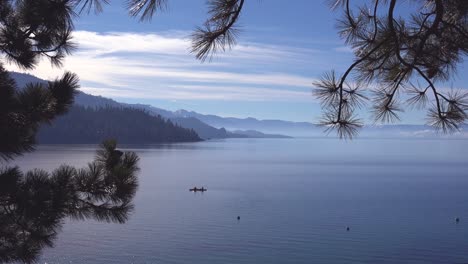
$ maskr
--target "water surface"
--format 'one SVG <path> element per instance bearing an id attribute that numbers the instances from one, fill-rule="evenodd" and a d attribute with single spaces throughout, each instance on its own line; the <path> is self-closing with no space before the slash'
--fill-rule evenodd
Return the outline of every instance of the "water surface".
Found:
<path id="1" fill-rule="evenodd" d="M 54 247 L 44 250 L 40 263 L 295 263 L 468 263 L 468 140 L 388 140 L 363 139 L 347 142 L 330 139 L 233 139 L 197 143 L 151 146 L 127 146 L 141 157 L 140 187 L 135 200 L 136 209 L 128 222 L 122 225 L 85 221 L 67 221 Z M 51 170 L 64 163 L 82 167 L 93 159 L 95 146 L 40 146 L 38 151 L 14 161 L 23 168 L 40 168 Z M 190 193 L 188 189 L 194 186 L 209 188 L 205 193 Z M 456 216 L 462 220 L 455 224 Z"/>

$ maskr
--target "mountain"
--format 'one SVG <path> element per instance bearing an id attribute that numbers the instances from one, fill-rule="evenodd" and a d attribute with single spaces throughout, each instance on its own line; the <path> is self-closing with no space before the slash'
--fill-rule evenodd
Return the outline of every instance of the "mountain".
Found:
<path id="1" fill-rule="evenodd" d="M 279 120 L 260 120 L 253 118 L 244 118 L 222 117 L 214 115 L 207 115 L 185 110 L 170 111 L 149 105 L 141 104 L 129 104 L 117 102 L 111 99 L 79 92 L 75 99 L 75 104 L 88 107 L 104 107 L 109 106 L 134 108 L 143 110 L 151 115 L 155 116 L 159 115 L 170 120 L 184 128 L 192 129 L 199 134 L 202 139 L 241 137 L 264 137 L 263 134 L 267 137 L 277 137 L 282 135 L 306 137 L 321 137 L 325 136 L 323 128 L 311 123 L 305 122 L 295 122 Z M 360 137 L 449 137 L 449 136 L 439 134 L 431 127 L 423 125 L 377 125 L 377 126 L 365 126 L 360 133 Z M 24 86 L 28 82 L 43 82 L 45 81 L 31 75 L 11 72 L 11 74 L 20 86 Z M 468 126 L 465 125 L 461 127 L 461 131 L 450 137 L 459 137 L 468 138 Z"/>
<path id="2" fill-rule="evenodd" d="M 236 133 L 247 135 L 249 137 L 255 137 L 255 134 L 248 131 L 261 131 L 270 133 L 267 137 L 274 137 L 279 134 L 300 137 L 325 137 L 324 128 L 308 122 L 294 122 L 279 120 L 260 120 L 253 118 L 244 118 L 222 117 L 214 115 L 205 115 L 193 111 L 179 110 L 172 113 L 175 115 L 186 118 L 191 117 L 196 118 L 214 127 L 223 127 Z M 460 131 L 453 134 L 442 134 L 435 131 L 433 127 L 425 125 L 418 125 L 405 124 L 401 125 L 367 125 L 361 130 L 359 136 L 362 138 L 366 137 L 395 138 L 468 138 L 468 125 L 464 125 L 460 126 Z"/>
<path id="3" fill-rule="evenodd" d="M 194 118 L 181 118 L 174 115 L 169 111 L 151 106 L 142 104 L 131 104 L 121 103 L 111 99 L 100 96 L 96 96 L 84 93 L 84 92 L 79 91 L 75 97 L 75 105 L 92 108 L 119 107 L 133 108 L 142 110 L 153 116 L 161 116 L 165 118 L 170 119 L 175 123 L 184 128 L 195 130 L 200 137 L 204 139 L 217 138 L 222 138 L 235 137 L 235 134 L 231 135 L 224 129 L 215 128 L 204 123 Z M 18 87 L 23 87 L 28 83 L 45 83 L 46 81 L 29 74 L 10 72 L 10 76 L 16 81 Z"/>
<path id="4" fill-rule="evenodd" d="M 17 85 L 17 87 L 22 88 L 26 86 L 26 84 L 31 83 L 38 83 L 36 82 L 42 83 L 46 83 L 46 81 L 29 74 L 14 72 L 9 72 L 11 78 L 14 79 Z"/>
<path id="5" fill-rule="evenodd" d="M 465 124 L 460 126 L 460 130 L 454 133 L 448 134 L 441 133 L 436 131 L 433 127 L 426 125 L 416 125 L 407 124 L 403 125 L 382 125 L 366 126 L 363 130 L 362 136 L 371 137 L 392 137 L 415 138 L 468 138 L 468 125 Z"/>
<path id="6" fill-rule="evenodd" d="M 222 127 L 216 128 L 205 123 L 194 117 L 181 117 L 173 112 L 149 105 L 141 104 L 130 104 L 118 102 L 114 100 L 100 96 L 96 96 L 84 93 L 84 92 L 79 91 L 75 97 L 75 105 L 92 108 L 119 107 L 138 109 L 142 110 L 153 116 L 160 116 L 168 119 L 184 128 L 192 129 L 203 139 L 243 138 L 250 136 L 242 133 L 233 133 L 228 131 Z M 32 75 L 14 72 L 10 72 L 10 76 L 14 79 L 19 87 L 23 87 L 28 83 L 35 83 L 38 82 L 43 83 L 47 82 Z M 266 133 L 263 137 L 269 137 Z"/>
<path id="7" fill-rule="evenodd" d="M 172 113 L 175 115 L 181 117 L 194 117 L 214 127 L 223 127 L 229 130 L 235 131 L 238 130 L 253 130 L 276 134 L 281 134 L 293 136 L 313 136 L 322 134 L 323 129 L 311 123 L 305 122 L 295 122 L 279 120 L 259 120 L 251 117 L 247 118 L 222 117 L 214 115 L 206 115 L 191 111 L 179 110 Z"/>
<path id="8" fill-rule="evenodd" d="M 249 138 L 291 138 L 293 137 L 283 135 L 275 134 L 268 134 L 264 133 L 254 130 L 236 130 L 232 132 L 234 133 L 247 136 Z"/>
<path id="9" fill-rule="evenodd" d="M 218 129 L 208 125 L 195 118 L 170 118 L 170 120 L 182 127 L 190 128 L 197 132 L 200 137 L 204 139 L 213 139 L 232 138 L 247 137 L 240 134 L 234 133 L 229 133 L 226 129 L 222 128 Z"/>
<path id="10" fill-rule="evenodd" d="M 117 140 L 119 143 L 138 144 L 171 143 L 174 142 L 195 142 L 201 140 L 195 131 L 183 128 L 160 116 L 154 116 L 149 114 L 142 110 L 132 108 L 114 107 L 94 108 L 75 105 L 66 114 L 56 118 L 52 124 L 41 127 L 37 137 L 39 143 L 65 144 L 90 144 L 99 143 L 106 139 L 112 138 Z"/>
<path id="11" fill-rule="evenodd" d="M 111 99 L 99 96 L 89 95 L 79 91 L 75 97 L 75 104 L 68 113 L 55 119 L 50 125 L 43 125 L 37 136 L 38 143 L 99 143 L 108 138 L 115 138 L 121 143 L 155 143 L 188 142 L 200 141 L 201 139 L 196 132 L 191 129 L 184 128 L 159 115 L 151 114 L 144 110 L 126 106 Z M 25 87 L 27 83 L 44 83 L 47 82 L 34 76 L 27 74 L 12 72 L 9 74 L 16 82 L 19 88 Z"/>
<path id="12" fill-rule="evenodd" d="M 121 104 L 145 110 L 150 113 L 168 118 L 179 124 L 183 127 L 194 129 L 203 139 L 214 138 L 235 138 L 244 137 L 267 138 L 272 138 L 296 136 L 315 136 L 323 135 L 321 128 L 311 123 L 305 122 L 294 122 L 278 120 L 260 120 L 253 118 L 244 118 L 246 119 L 227 117 L 222 117 L 214 115 L 204 115 L 193 111 L 179 110 L 173 112 L 155 107 L 150 105 L 136 104 Z M 211 131 L 207 134 L 197 125 L 203 123 L 203 128 L 207 128 L 206 126 L 212 127 L 204 131 Z M 230 134 L 223 131 L 232 131 Z M 199 122 L 194 122 L 195 118 Z"/>
<path id="13" fill-rule="evenodd" d="M 206 139 L 216 139 L 235 138 L 239 138 L 248 137 L 245 135 L 228 132 L 225 128 L 221 127 L 220 128 L 216 128 L 205 123 L 194 117 L 182 117 L 177 115 L 170 111 L 155 107 L 150 105 L 138 104 L 132 104 L 120 103 L 122 106 L 135 108 L 144 110 L 153 115 L 159 115 L 163 117 L 167 118 L 185 128 L 192 129 L 198 133 L 201 138 Z M 78 104 L 83 104 L 82 100 L 77 101 Z"/>
<path id="14" fill-rule="evenodd" d="M 191 117 L 196 118 L 209 125 L 216 127 L 223 127 L 233 132 L 246 135 L 254 138 L 256 133 L 251 133 L 250 131 L 257 131 L 267 132 L 268 137 L 274 137 L 279 134 L 297 137 L 323 137 L 328 135 L 324 132 L 325 128 L 306 122 L 294 122 L 279 120 L 260 120 L 253 118 L 244 118 L 222 117 L 214 115 L 205 115 L 193 111 L 179 110 L 172 113 L 174 115 L 186 118 Z M 460 126 L 460 131 L 450 135 L 438 133 L 433 127 L 424 125 L 401 124 L 403 125 L 367 125 L 361 130 L 359 135 L 361 138 L 370 137 L 375 138 L 377 137 L 384 138 L 468 138 L 468 125 L 464 125 Z"/>
<path id="15" fill-rule="evenodd" d="M 136 104 L 118 103 L 121 105 L 126 107 L 130 107 L 144 110 L 153 115 L 159 115 L 166 118 L 173 119 L 171 118 L 175 118 L 182 119 L 178 116 L 173 114 L 173 112 L 171 111 L 155 107 L 150 105 L 142 104 Z M 85 103 L 81 100 L 77 102 L 80 104 Z M 94 96 L 92 95 L 86 94 L 88 95 L 86 96 Z"/>

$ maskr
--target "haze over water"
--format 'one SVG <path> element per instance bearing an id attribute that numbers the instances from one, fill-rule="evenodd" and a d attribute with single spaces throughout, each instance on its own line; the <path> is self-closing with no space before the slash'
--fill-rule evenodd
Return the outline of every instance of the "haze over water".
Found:
<path id="1" fill-rule="evenodd" d="M 468 263 L 468 140 L 449 140 L 359 139 L 348 142 L 331 139 L 233 139 L 228 140 L 157 146 L 128 146 L 141 157 L 140 187 L 135 200 L 135 211 L 128 222 L 122 225 L 84 221 L 67 221 L 53 249 L 45 249 L 39 263 L 293 263 Z M 62 164 L 83 166 L 94 158 L 95 146 L 69 146 L 40 146 L 38 150 L 14 161 L 23 169 L 42 168 L 50 171 Z M 192 193 L 187 190 L 194 186 L 208 188 L 206 193 Z M 455 217 L 460 217 L 460 223 L 455 223 Z"/>

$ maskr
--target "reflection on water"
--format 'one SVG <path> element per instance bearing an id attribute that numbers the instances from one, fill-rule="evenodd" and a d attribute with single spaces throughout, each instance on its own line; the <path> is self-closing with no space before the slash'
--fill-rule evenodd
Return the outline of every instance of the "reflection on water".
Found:
<path id="1" fill-rule="evenodd" d="M 115 142 L 109 141 L 103 144 L 101 149 L 97 151 L 96 159 L 85 168 L 79 169 L 64 165 L 50 173 L 36 169 L 23 174 L 18 167 L 3 168 L 0 172 L 0 262 L 9 262 L 18 261 L 28 263 L 36 260 L 44 248 L 53 246 L 64 219 L 68 217 L 82 220 L 91 218 L 100 221 L 122 223 L 126 222 L 133 207 L 132 201 L 138 185 L 136 176 L 138 159 L 135 153 L 117 151 Z"/>

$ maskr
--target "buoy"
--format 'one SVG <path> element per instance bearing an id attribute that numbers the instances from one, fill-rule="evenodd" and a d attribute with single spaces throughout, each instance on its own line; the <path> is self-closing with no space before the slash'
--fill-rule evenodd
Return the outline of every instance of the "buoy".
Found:
<path id="1" fill-rule="evenodd" d="M 350 227 L 347 227 L 346 230 L 349 231 L 350 231 Z"/>
<path id="2" fill-rule="evenodd" d="M 455 219 L 456 223 L 459 223 L 460 219 L 458 217 Z"/>
<path id="3" fill-rule="evenodd" d="M 237 216 L 237 220 L 240 220 L 240 216 Z"/>

